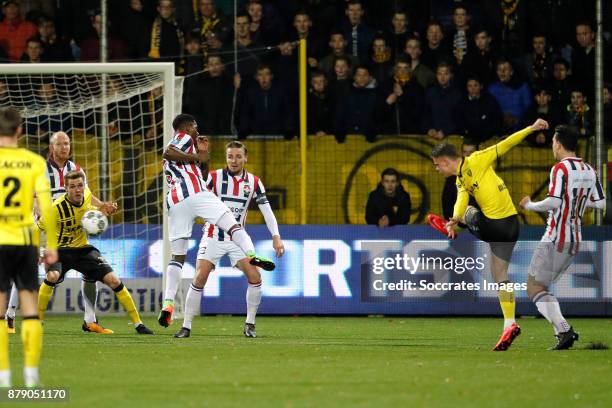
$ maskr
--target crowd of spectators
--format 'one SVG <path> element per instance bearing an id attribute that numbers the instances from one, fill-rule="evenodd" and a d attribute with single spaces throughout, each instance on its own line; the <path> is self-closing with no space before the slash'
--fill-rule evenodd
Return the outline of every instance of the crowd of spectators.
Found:
<path id="1" fill-rule="evenodd" d="M 369 142 L 387 134 L 426 134 L 439 140 L 449 134 L 460 134 L 477 144 L 495 135 L 506 134 L 542 116 L 554 125 L 562 122 L 576 125 L 585 137 L 593 134 L 594 71 L 595 61 L 594 2 L 576 0 L 241 0 L 234 19 L 233 0 L 109 0 L 108 61 L 172 61 L 178 75 L 185 75 L 184 108 L 198 118 L 201 131 L 212 134 L 237 133 L 241 139 L 253 134 L 295 136 L 298 127 L 297 40 L 307 38 L 309 133 L 334 135 L 341 144 L 348 134 L 363 134 Z M 2 2 L 0 29 L 0 60 L 6 63 L 98 61 L 101 20 L 98 0 L 11 0 Z M 549 146 L 551 135 L 545 131 L 530 138 L 534 146 Z M 610 86 L 606 84 L 605 111 L 610 113 Z M 604 21 L 603 32 L 609 40 L 609 19 Z M 612 139 L 609 119 L 605 125 L 608 138 Z M 610 50 L 605 43 L 605 64 Z"/>

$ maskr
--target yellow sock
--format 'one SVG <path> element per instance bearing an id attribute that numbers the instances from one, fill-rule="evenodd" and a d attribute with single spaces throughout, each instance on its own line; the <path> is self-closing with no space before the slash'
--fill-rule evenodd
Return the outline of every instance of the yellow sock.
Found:
<path id="1" fill-rule="evenodd" d="M 38 301 L 39 319 L 42 320 L 44 319 L 44 315 L 47 309 L 49 303 L 53 295 L 54 287 L 49 285 L 43 281 L 39 289 L 38 296 Z"/>
<path id="2" fill-rule="evenodd" d="M 116 295 L 119 301 L 128 314 L 131 320 L 134 325 L 141 323 L 141 319 L 140 318 L 133 299 L 125 286 L 122 284 L 120 284 L 121 289 L 115 292 Z"/>
<path id="3" fill-rule="evenodd" d="M 25 363 L 25 367 L 30 367 L 34 368 L 38 367 L 39 362 L 42 350 L 43 338 L 43 331 L 41 321 L 37 318 L 24 318 L 22 323 L 21 334 L 24 349 Z"/>
<path id="4" fill-rule="evenodd" d="M 7 325 L 5 320 L 0 320 L 0 371 L 5 371 L 10 369 L 9 358 L 9 341 L 8 330 Z"/>
<path id="5" fill-rule="evenodd" d="M 505 322 L 505 328 L 509 326 L 515 322 L 515 296 L 514 292 L 504 291 L 506 290 L 501 290 L 498 292 L 498 296 Z"/>

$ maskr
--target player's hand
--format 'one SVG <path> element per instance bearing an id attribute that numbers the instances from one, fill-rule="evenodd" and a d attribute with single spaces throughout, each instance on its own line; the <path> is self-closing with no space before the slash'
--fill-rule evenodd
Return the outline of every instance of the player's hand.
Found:
<path id="1" fill-rule="evenodd" d="M 44 257 L 44 263 L 48 266 L 53 264 L 57 262 L 58 260 L 58 255 L 57 250 L 51 249 L 45 249 L 43 259 Z"/>
<path id="2" fill-rule="evenodd" d="M 526 206 L 531 202 L 531 198 L 529 196 L 525 196 L 520 200 L 519 204 L 521 207 L 526 209 Z"/>
<path id="3" fill-rule="evenodd" d="M 273 246 L 277 258 L 281 258 L 285 252 L 284 245 L 279 235 L 274 235 L 273 238 Z"/>
<path id="4" fill-rule="evenodd" d="M 539 118 L 532 124 L 531 128 L 533 132 L 544 130 L 549 128 L 548 122 L 547 122 L 544 120 Z"/>
<path id="5" fill-rule="evenodd" d="M 459 220 L 458 219 L 453 217 L 445 224 L 445 227 L 448 233 L 448 237 L 452 239 L 454 239 L 457 235 L 456 231 L 456 227 L 459 222 Z"/>

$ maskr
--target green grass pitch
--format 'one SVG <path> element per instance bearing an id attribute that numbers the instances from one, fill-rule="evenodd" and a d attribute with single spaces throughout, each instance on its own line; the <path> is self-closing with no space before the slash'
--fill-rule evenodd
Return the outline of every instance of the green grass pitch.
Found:
<path id="1" fill-rule="evenodd" d="M 482 407 L 505 406 L 522 408 L 536 406 L 587 407 L 611 407 L 612 350 L 583 350 L 587 342 L 601 342 L 612 345 L 612 319 L 569 319 L 581 336 L 574 350 L 559 352 L 545 351 L 553 342 L 551 327 L 542 319 L 519 319 L 523 332 L 509 351 L 500 353 L 490 351 L 501 331 L 502 319 L 484 318 L 329 317 L 260 317 L 257 321 L 258 339 L 247 339 L 242 336 L 243 317 L 217 316 L 196 318 L 190 339 L 176 339 L 171 336 L 181 327 L 177 320 L 169 329 L 163 329 L 150 317 L 144 321 L 156 332 L 156 336 L 137 336 L 125 317 L 103 318 L 104 325 L 115 330 L 114 335 L 100 335 L 80 332 L 81 317 L 49 316 L 45 324 L 44 351 L 41 366 L 41 377 L 45 387 L 65 387 L 70 391 L 70 402 L 43 406 L 103 407 L 212 407 L 236 406 L 259 407 L 416 407 L 459 406 Z M 10 335 L 14 386 L 21 386 L 22 351 L 20 336 Z"/>

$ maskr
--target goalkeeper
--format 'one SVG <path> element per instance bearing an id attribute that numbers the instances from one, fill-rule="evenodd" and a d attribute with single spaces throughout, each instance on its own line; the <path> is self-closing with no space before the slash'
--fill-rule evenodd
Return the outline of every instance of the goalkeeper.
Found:
<path id="1" fill-rule="evenodd" d="M 46 274 L 46 278 L 40 287 L 38 301 L 39 318 L 42 320 L 56 285 L 62 282 L 67 271 L 73 269 L 78 270 L 87 280 L 103 282 L 113 290 L 119 301 L 128 314 L 138 334 L 154 334 L 142 322 L 133 300 L 129 292 L 97 249 L 88 243 L 87 235 L 81 226 L 81 219 L 87 210 L 96 209 L 92 204 L 92 193 L 85 186 L 84 174 L 79 171 L 72 171 L 64 176 L 66 193 L 53 202 L 53 210 L 58 212 L 57 235 L 59 261 L 49 266 Z M 38 226 L 42 228 L 40 221 Z"/>

